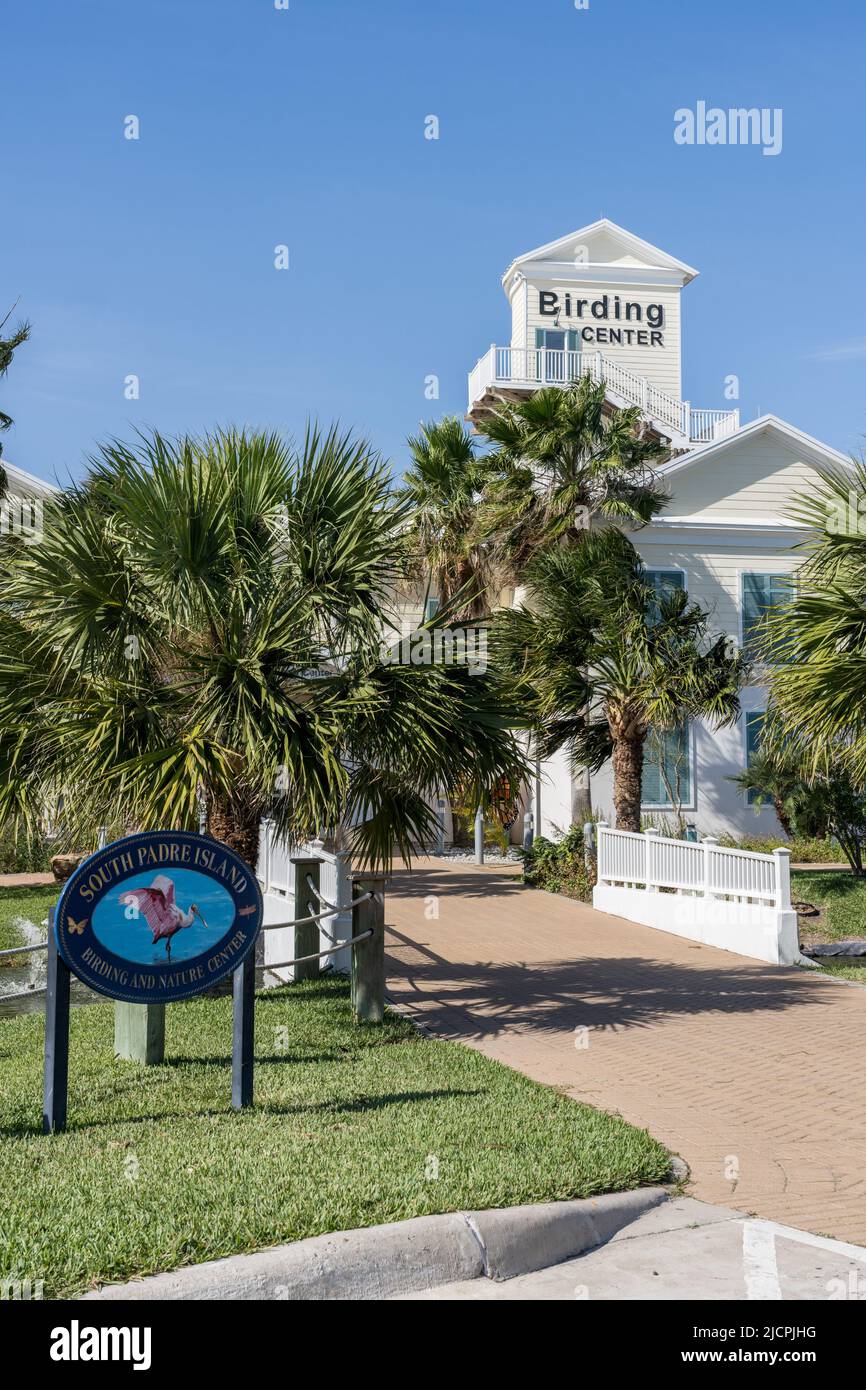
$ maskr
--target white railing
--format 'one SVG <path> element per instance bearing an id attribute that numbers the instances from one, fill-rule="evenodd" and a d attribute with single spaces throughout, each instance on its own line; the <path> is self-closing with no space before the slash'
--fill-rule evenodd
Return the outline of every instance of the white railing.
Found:
<path id="1" fill-rule="evenodd" d="M 598 882 L 636 886 L 641 885 L 650 890 L 663 888 L 682 893 L 699 894 L 786 909 L 790 908 L 789 851 L 781 849 L 765 854 L 722 847 L 711 837 L 695 843 L 664 837 L 652 830 L 640 834 L 615 830 L 600 824 L 597 833 L 598 852 L 597 871 Z"/>
<path id="2" fill-rule="evenodd" d="M 698 844 L 664 837 L 652 829 L 640 834 L 610 829 L 602 823 L 597 828 L 597 884 L 593 891 L 594 907 L 681 936 L 775 963 L 792 964 L 799 960 L 797 917 L 790 901 L 790 852 L 782 847 L 767 855 L 722 847 L 710 836 Z"/>
<path id="3" fill-rule="evenodd" d="M 292 858 L 313 857 L 320 859 L 319 890 L 324 901 L 339 908 L 338 914 L 322 922 L 320 932 L 322 949 L 334 940 L 349 940 L 352 932 L 352 912 L 349 906 L 352 898 L 351 857 L 348 851 L 328 850 L 320 840 L 290 847 L 276 837 L 273 822 L 264 819 L 260 825 L 257 874 L 265 901 L 265 922 L 271 924 L 291 920 L 295 886 L 295 873 Z M 294 940 L 293 927 L 286 927 L 285 931 L 275 930 L 267 932 L 263 964 L 291 958 Z M 349 951 L 340 951 L 334 958 L 334 969 L 349 970 Z"/>
<path id="4" fill-rule="evenodd" d="M 469 406 L 470 412 L 492 386 L 504 385 L 527 389 L 544 385 L 563 385 L 587 374 L 594 382 L 607 384 L 626 404 L 637 406 L 643 414 L 692 443 L 710 442 L 734 432 L 739 426 L 739 411 L 693 410 L 689 403 L 678 399 L 599 352 L 592 353 L 542 348 L 524 349 L 492 345 L 469 374 Z"/>

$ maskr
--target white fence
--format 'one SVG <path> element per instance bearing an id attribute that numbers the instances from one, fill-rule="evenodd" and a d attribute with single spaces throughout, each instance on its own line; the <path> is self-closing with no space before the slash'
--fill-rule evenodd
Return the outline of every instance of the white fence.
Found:
<path id="1" fill-rule="evenodd" d="M 319 890 L 326 903 L 342 909 L 336 916 L 325 919 L 320 925 L 320 949 L 324 950 L 335 941 L 348 940 L 352 934 L 352 909 L 347 906 L 352 900 L 351 859 L 349 852 L 325 849 L 324 842 L 316 841 L 290 847 L 275 837 L 273 822 L 264 820 L 260 828 L 257 874 L 264 898 L 264 923 L 269 926 L 293 919 L 295 872 L 292 858 L 315 857 L 321 860 Z M 266 967 L 268 963 L 292 959 L 294 955 L 294 927 L 288 926 L 283 930 L 270 930 L 262 934 L 263 952 L 260 963 Z M 335 970 L 349 972 L 351 949 L 338 951 L 331 959 Z M 281 979 L 291 979 L 294 972 L 290 969 L 273 972 Z"/>
<path id="2" fill-rule="evenodd" d="M 587 374 L 597 383 L 603 382 L 627 404 L 638 406 L 644 415 L 657 421 L 692 443 L 711 442 L 734 432 L 739 426 L 739 411 L 693 409 L 690 404 L 663 391 L 646 378 L 631 372 L 619 362 L 598 352 L 582 352 L 562 349 L 524 348 L 492 345 L 469 374 L 469 410 L 484 397 L 485 392 L 498 384 L 528 387 L 542 385 L 563 385 Z"/>
<path id="3" fill-rule="evenodd" d="M 639 834 L 615 830 L 601 824 L 597 828 L 597 884 L 593 892 L 594 907 L 672 933 L 773 963 L 792 964 L 799 960 L 797 918 L 790 902 L 790 852 L 781 848 L 768 855 L 721 847 L 711 837 L 698 844 L 664 837 L 652 830 Z"/>

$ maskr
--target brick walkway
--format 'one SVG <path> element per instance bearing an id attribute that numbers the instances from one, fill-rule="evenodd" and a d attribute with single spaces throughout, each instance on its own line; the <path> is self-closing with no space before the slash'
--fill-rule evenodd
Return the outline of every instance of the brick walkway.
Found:
<path id="1" fill-rule="evenodd" d="M 431 868 L 423 863 L 411 873 L 396 871 L 387 898 L 389 996 L 439 1035 L 456 1038 L 541 1081 L 646 1128 L 687 1161 L 692 1173 L 691 1195 L 811 1231 L 866 1245 L 866 991 L 801 970 L 772 967 L 599 913 L 563 898 L 526 889 L 507 871 L 460 865 Z"/>

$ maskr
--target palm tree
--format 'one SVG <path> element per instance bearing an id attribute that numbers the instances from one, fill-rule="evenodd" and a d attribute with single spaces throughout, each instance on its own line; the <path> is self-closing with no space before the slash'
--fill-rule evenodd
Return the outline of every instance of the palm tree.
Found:
<path id="1" fill-rule="evenodd" d="M 773 806 L 779 823 L 785 835 L 790 839 L 794 833 L 792 820 L 794 800 L 800 795 L 803 785 L 801 774 L 793 758 L 776 756 L 768 751 L 760 751 L 752 758 L 748 767 L 731 779 L 741 791 L 754 794 L 754 804 L 759 806 L 768 800 Z"/>
<path id="2" fill-rule="evenodd" d="M 524 402 L 505 404 L 479 427 L 496 446 L 489 458 L 490 479 L 480 520 L 481 531 L 494 541 L 496 557 L 518 580 L 539 549 L 553 542 L 580 540 L 594 517 L 620 521 L 634 527 L 644 524 L 665 505 L 666 496 L 651 467 L 667 453 L 661 441 L 642 433 L 638 408 L 605 410 L 605 388 L 585 376 L 565 387 L 546 387 Z"/>
<path id="3" fill-rule="evenodd" d="M 12 361 L 15 351 L 29 338 L 31 330 L 30 323 L 20 322 L 9 337 L 3 337 L 3 330 L 10 317 L 15 306 L 13 306 L 0 322 L 0 378 L 4 377 Z M 7 431 L 14 423 L 11 417 L 0 409 L 0 431 Z M 6 481 L 5 471 L 0 466 L 0 476 L 2 476 L 2 490 L 5 491 Z M 2 456 L 2 444 L 0 444 L 0 456 Z"/>
<path id="4" fill-rule="evenodd" d="M 822 470 L 819 484 L 795 500 L 791 517 L 809 528 L 803 547 L 804 558 L 789 600 L 767 615 L 761 653 L 767 665 L 767 678 L 778 717 L 779 737 L 792 741 L 802 750 L 805 766 L 820 775 L 833 763 L 844 766 L 858 785 L 866 786 L 866 463 L 855 461 L 850 469 L 832 468 Z"/>
<path id="5" fill-rule="evenodd" d="M 388 864 L 395 844 L 405 854 L 434 830 L 430 800 L 439 785 L 466 778 L 480 799 L 504 776 L 519 779 L 525 768 L 495 676 L 472 673 L 464 666 L 402 666 L 384 659 L 381 636 L 389 624 L 388 597 L 401 573 L 404 514 L 391 495 L 387 470 L 367 445 L 346 434 L 309 429 L 298 452 L 276 435 L 226 430 L 200 440 L 142 436 L 131 446 L 113 442 L 96 453 L 85 482 L 46 506 L 44 539 L 37 548 L 6 537 L 0 555 L 0 820 L 31 824 L 61 790 L 71 838 L 100 823 L 131 828 L 194 827 L 203 800 L 210 833 L 255 864 L 260 817 L 273 816 L 278 833 L 294 840 L 346 824 L 367 863 Z"/>
<path id="6" fill-rule="evenodd" d="M 485 549 L 476 527 L 477 511 L 487 475 L 487 460 L 478 456 L 474 439 L 457 417 L 446 417 L 441 422 L 422 425 L 420 433 L 408 439 L 412 461 L 406 472 L 401 496 L 410 508 L 409 540 L 419 569 L 442 608 L 455 618 L 480 617 L 488 608 L 487 588 L 490 578 Z"/>
<path id="7" fill-rule="evenodd" d="M 639 831 L 644 743 L 650 730 L 678 730 L 686 720 L 703 717 L 718 727 L 735 721 L 739 713 L 738 690 L 744 669 L 742 658 L 729 650 L 725 637 L 711 638 L 708 613 L 681 590 L 659 597 L 645 579 L 640 558 L 626 537 L 613 527 L 588 533 L 580 546 L 554 548 L 540 554 L 527 572 L 528 604 L 498 615 L 493 650 L 503 667 L 511 672 L 535 719 L 540 757 L 547 758 L 564 746 L 570 750 L 573 766 L 597 770 L 612 756 L 617 828 Z"/>

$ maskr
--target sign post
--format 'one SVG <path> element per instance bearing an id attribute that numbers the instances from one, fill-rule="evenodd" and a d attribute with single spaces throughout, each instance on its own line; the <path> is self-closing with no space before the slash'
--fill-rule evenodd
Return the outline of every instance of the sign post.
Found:
<path id="1" fill-rule="evenodd" d="M 43 1132 L 47 1134 L 64 1130 L 66 1126 L 68 1074 L 70 993 L 70 970 L 58 952 L 54 928 L 55 908 L 49 908 L 49 928 L 47 948 L 46 1014 L 44 1076 Z"/>
<path id="2" fill-rule="evenodd" d="M 115 1056 L 121 1059 L 139 1062 L 145 1065 L 159 1065 L 164 1059 L 165 1027 L 165 1005 L 155 1004 L 134 1004 L 117 1001 L 115 1005 L 115 1039 L 114 1046 Z"/>
<path id="3" fill-rule="evenodd" d="M 103 847 L 81 864 L 65 885 L 52 915 L 49 933 L 45 1055 L 44 1128 L 47 1133 L 65 1129 L 68 1070 L 70 971 L 94 990 L 118 1002 L 114 1043 L 119 1056 L 145 1061 L 162 1059 L 165 1004 L 205 993 L 230 974 L 234 975 L 234 1019 L 232 1102 L 236 1108 L 252 1104 L 255 947 L 263 916 L 262 895 L 253 870 L 226 846 L 208 837 L 180 831 L 155 831 L 130 836 Z"/>

